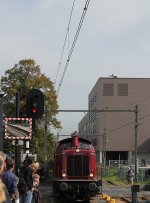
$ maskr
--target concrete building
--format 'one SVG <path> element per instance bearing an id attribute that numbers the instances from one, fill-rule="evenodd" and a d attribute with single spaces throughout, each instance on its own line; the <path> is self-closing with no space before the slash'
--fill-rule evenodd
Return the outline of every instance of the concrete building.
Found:
<path id="1" fill-rule="evenodd" d="M 91 140 L 96 150 L 97 156 L 97 161 L 101 163 L 102 159 L 108 162 L 112 160 L 127 160 L 129 164 L 134 164 L 135 156 L 136 155 L 140 165 L 145 165 L 150 164 L 150 78 L 119 78 L 113 75 L 107 78 L 103 77 L 99 78 L 95 85 L 88 96 L 88 100 L 89 110 L 100 110 L 100 112 L 94 111 L 88 112 L 79 123 L 79 135 L 88 139 Z M 138 110 L 136 114 L 136 104 L 138 106 Z M 135 145 L 137 142 L 137 146 Z"/>

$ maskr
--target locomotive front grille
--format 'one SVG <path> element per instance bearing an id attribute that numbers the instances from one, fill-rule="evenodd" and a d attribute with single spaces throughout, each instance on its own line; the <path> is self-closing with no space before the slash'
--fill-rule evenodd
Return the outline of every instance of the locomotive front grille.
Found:
<path id="1" fill-rule="evenodd" d="M 68 155 L 67 158 L 67 175 L 70 176 L 88 176 L 89 174 L 89 157 L 86 155 Z"/>

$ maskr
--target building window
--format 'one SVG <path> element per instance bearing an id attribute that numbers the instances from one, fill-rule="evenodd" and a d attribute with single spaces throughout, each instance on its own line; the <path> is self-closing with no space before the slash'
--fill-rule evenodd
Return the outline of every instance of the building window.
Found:
<path id="1" fill-rule="evenodd" d="M 118 96 L 128 96 L 128 84 L 118 84 Z"/>
<path id="2" fill-rule="evenodd" d="M 98 95 L 98 93 L 96 93 L 90 101 L 89 104 L 89 109 L 91 109 L 97 101 L 98 97 L 97 99 Z"/>
<path id="3" fill-rule="evenodd" d="M 104 84 L 103 85 L 103 96 L 113 96 L 114 94 L 114 86 L 115 85 L 106 83 Z"/>

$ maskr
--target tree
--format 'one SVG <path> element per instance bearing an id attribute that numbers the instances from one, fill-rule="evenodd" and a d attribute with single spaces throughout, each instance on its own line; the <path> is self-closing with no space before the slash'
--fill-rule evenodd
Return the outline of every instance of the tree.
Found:
<path id="1" fill-rule="evenodd" d="M 45 99 L 48 109 L 50 109 L 57 110 L 58 108 L 57 97 L 53 82 L 48 77 L 41 73 L 41 70 L 39 65 L 37 65 L 33 59 L 24 59 L 19 61 L 19 63 L 14 65 L 14 67 L 9 69 L 5 71 L 5 76 L 2 77 L 2 83 L 3 81 L 6 85 L 2 88 L 5 93 L 4 102 L 4 111 L 5 117 L 15 117 L 15 98 L 16 92 L 19 92 L 19 117 L 26 117 L 26 108 L 25 103 L 26 105 L 25 99 L 28 92 L 32 89 L 37 89 L 41 90 L 44 94 Z M 32 140 L 32 144 L 34 143 L 38 143 L 38 141 L 41 146 L 42 145 L 40 137 L 41 134 L 44 134 L 44 127 L 45 123 L 43 118 L 39 119 L 38 120 L 38 124 L 37 129 L 34 134 L 34 140 Z M 56 115 L 57 113 L 54 111 L 48 111 L 48 118 L 47 122 L 48 126 L 52 126 L 54 128 L 61 128 L 61 126 L 60 121 L 57 120 Z M 41 148 L 36 148 L 34 144 L 33 147 L 33 151 L 36 153 L 40 153 Z M 51 142 L 52 138 L 49 142 L 50 144 Z M 51 135 L 50 131 L 49 134 Z"/>

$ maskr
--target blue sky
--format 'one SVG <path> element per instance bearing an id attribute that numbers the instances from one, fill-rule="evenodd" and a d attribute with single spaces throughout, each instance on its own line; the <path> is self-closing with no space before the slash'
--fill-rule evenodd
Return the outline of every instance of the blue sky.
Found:
<path id="1" fill-rule="evenodd" d="M 88 95 L 99 77 L 107 77 L 112 74 L 122 77 L 150 77 L 150 0 L 91 0 L 69 65 L 62 84 L 58 97 L 58 102 L 61 109 L 88 109 Z M 41 68 L 41 72 L 48 76 L 54 83 L 56 76 L 57 70 L 65 37 L 73 0 L 24 0 L 0 0 L 0 75 L 4 75 L 4 71 L 12 67 L 22 59 L 29 58 L 34 59 Z M 63 134 L 69 134 L 78 129 L 78 123 L 84 115 L 83 113 L 59 113 L 58 118 L 62 121 L 63 129 L 58 133 Z M 76 0 L 69 31 L 69 44 L 71 47 L 85 3 L 85 0 Z M 57 90 L 67 58 L 68 50 L 68 45 L 66 45 L 60 69 L 56 83 L 56 90 Z"/>

